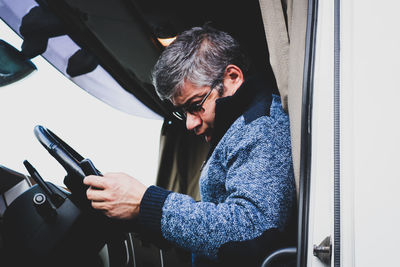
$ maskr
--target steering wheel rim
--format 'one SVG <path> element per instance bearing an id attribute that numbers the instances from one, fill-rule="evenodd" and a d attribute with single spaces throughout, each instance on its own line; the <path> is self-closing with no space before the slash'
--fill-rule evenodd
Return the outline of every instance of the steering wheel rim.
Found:
<path id="1" fill-rule="evenodd" d="M 34 129 L 34 133 L 39 142 L 43 145 L 46 149 L 63 167 L 67 172 L 70 175 L 78 176 L 83 179 L 86 176 L 80 165 L 80 162 L 85 159 L 82 156 L 55 134 L 48 129 L 40 125 L 36 125 Z"/>

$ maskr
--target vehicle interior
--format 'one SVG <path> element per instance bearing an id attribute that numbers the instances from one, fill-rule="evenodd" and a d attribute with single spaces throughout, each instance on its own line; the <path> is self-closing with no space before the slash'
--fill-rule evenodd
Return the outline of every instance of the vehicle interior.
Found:
<path id="1" fill-rule="evenodd" d="M 172 116 L 172 104 L 159 100 L 150 81 L 150 72 L 165 45 L 162 42 L 189 28 L 206 24 L 229 33 L 239 41 L 251 60 L 250 73 L 261 73 L 266 80 L 277 88 L 276 94 L 281 94 L 283 107 L 290 115 L 293 159 L 298 197 L 299 227 L 298 246 L 284 249 L 273 253 L 263 262 L 262 266 L 279 266 L 284 263 L 288 266 L 303 266 L 306 230 L 307 196 L 308 137 L 307 128 L 310 84 L 312 72 L 313 18 L 313 1 L 280 1 L 254 0 L 248 1 L 118 0 L 114 1 L 36 0 L 3 0 L 0 9 L 0 17 L 24 40 L 21 49 L 16 50 L 3 43 L 1 52 L 8 61 L 18 62 L 12 70 L 0 69 L 4 73 L 9 72 L 15 75 L 1 80 L 2 86 L 25 76 L 35 68 L 28 60 L 41 55 L 66 76 L 84 89 L 90 79 L 101 80 L 104 76 L 92 74 L 100 69 L 109 74 L 120 89 L 134 96 L 150 110 L 164 118 L 160 139 L 160 157 L 156 184 L 170 190 L 187 194 L 199 201 L 200 197 L 198 183 L 200 167 L 208 152 L 208 145 L 200 138 L 186 131 L 184 124 Z M 40 266 L 191 266 L 190 254 L 178 248 L 170 249 L 161 249 L 142 239 L 134 231 L 134 226 L 111 220 L 91 209 L 86 197 L 82 180 L 85 175 L 101 173 L 92 162 L 62 140 L 62 133 L 54 133 L 44 125 L 35 127 L 35 136 L 47 151 L 63 166 L 67 174 L 64 180 L 65 188 L 60 188 L 46 182 L 28 161 L 24 163 L 30 175 L 23 175 L 0 164 L 0 259 L 8 259 L 7 266 Z M 100 95 L 92 92 L 93 96 L 101 99 Z M 15 51 L 18 56 L 11 56 Z M 58 216 L 53 216 L 56 209 Z"/>

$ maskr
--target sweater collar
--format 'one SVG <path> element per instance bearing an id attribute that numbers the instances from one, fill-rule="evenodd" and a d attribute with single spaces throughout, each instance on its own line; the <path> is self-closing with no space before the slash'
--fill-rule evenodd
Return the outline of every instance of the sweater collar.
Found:
<path id="1" fill-rule="evenodd" d="M 235 93 L 231 96 L 223 97 L 216 100 L 215 115 L 213 136 L 211 142 L 211 153 L 229 128 L 238 117 L 245 113 L 252 104 L 258 100 L 261 100 L 267 98 L 269 103 L 271 102 L 271 89 L 260 76 L 253 76 L 245 80 Z M 267 110 L 269 111 L 269 106 Z M 257 116 L 257 114 L 252 114 Z"/>

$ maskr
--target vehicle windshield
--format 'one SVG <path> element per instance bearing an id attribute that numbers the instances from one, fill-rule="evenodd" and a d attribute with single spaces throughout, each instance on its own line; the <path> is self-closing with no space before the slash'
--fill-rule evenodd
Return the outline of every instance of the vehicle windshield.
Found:
<path id="1" fill-rule="evenodd" d="M 0 164 L 27 175 L 23 162 L 26 159 L 32 163 L 44 179 L 59 185 L 63 185 L 65 171 L 48 153 L 36 139 L 33 133 L 34 126 L 41 125 L 50 129 L 83 156 L 90 158 L 101 172 L 123 171 L 139 179 L 144 183 L 148 185 L 155 183 L 158 162 L 159 140 L 161 126 L 163 121 L 159 119 L 146 119 L 124 113 L 111 107 L 90 95 L 64 76 L 39 55 L 32 60 L 38 70 L 16 83 L 0 88 L 0 109 L 2 128 L 0 136 Z M 0 38 L 6 41 L 18 49 L 21 47 L 22 41 L 7 25 L 0 21 Z"/>

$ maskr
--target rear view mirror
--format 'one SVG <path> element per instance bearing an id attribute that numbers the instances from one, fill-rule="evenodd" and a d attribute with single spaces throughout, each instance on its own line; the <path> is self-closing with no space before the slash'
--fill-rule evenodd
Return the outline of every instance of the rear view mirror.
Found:
<path id="1" fill-rule="evenodd" d="M 0 40 L 0 86 L 4 86 L 15 82 L 25 77 L 36 69 L 36 66 L 28 59 L 24 57 L 22 53 L 9 44 L 3 40 Z"/>

